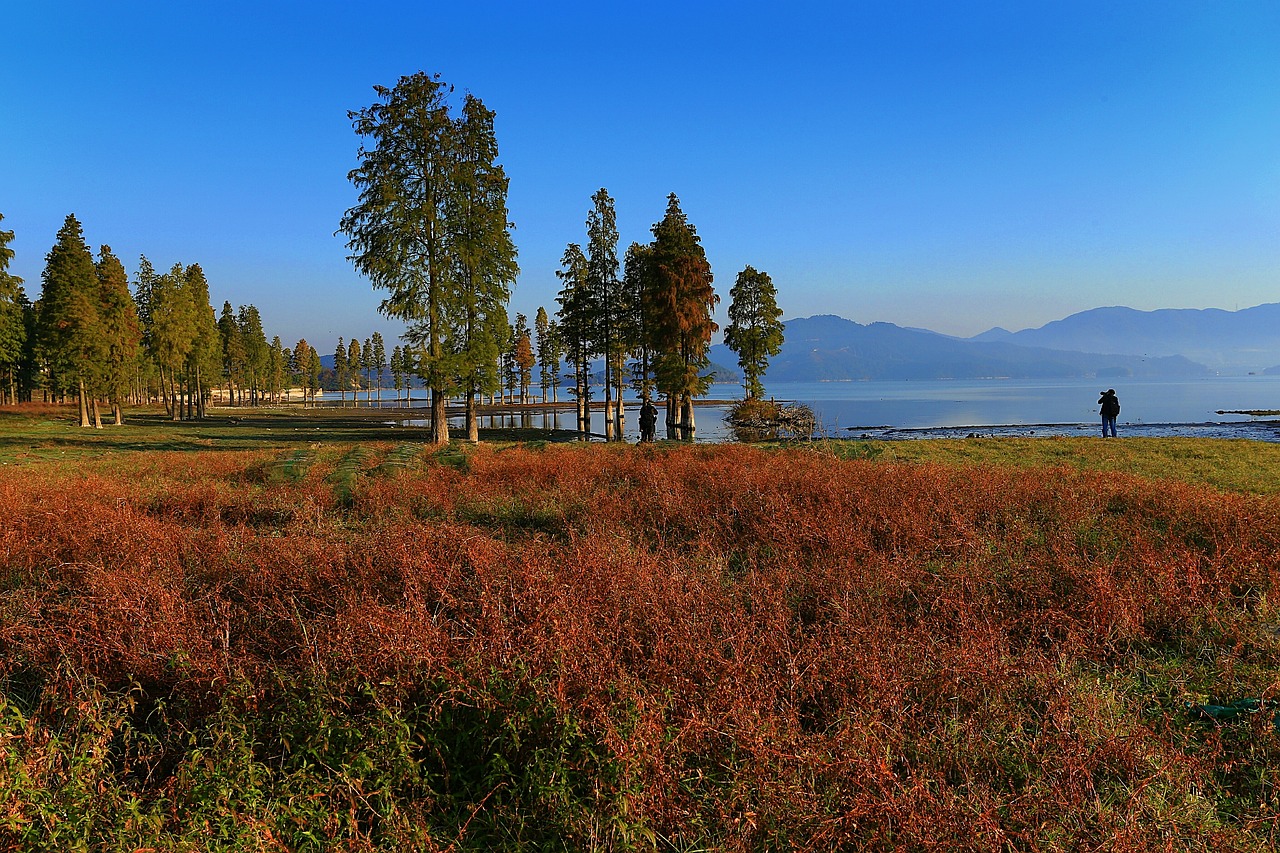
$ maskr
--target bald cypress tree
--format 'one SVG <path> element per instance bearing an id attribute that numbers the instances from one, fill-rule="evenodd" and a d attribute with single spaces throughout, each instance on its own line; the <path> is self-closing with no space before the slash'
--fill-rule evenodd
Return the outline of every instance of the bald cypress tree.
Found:
<path id="1" fill-rule="evenodd" d="M 646 293 L 646 314 L 655 353 L 655 371 L 657 390 L 667 398 L 669 435 L 691 440 L 695 430 L 692 398 L 705 393 L 711 380 L 702 374 L 709 362 L 708 354 L 712 336 L 718 327 L 711 317 L 719 298 L 712 287 L 713 275 L 695 228 L 688 222 L 674 193 L 668 197 L 668 207 L 663 219 L 654 225 L 650 259 L 652 282 Z"/>

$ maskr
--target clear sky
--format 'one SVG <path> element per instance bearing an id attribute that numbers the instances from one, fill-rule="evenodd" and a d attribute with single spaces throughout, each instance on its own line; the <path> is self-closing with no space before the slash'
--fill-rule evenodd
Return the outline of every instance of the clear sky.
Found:
<path id="1" fill-rule="evenodd" d="M 16 231 L 14 268 L 34 299 L 46 255 L 67 212 L 78 215 L 92 248 L 109 243 L 133 273 L 141 253 L 162 270 L 179 261 L 204 266 L 215 303 L 257 304 L 269 334 L 330 349 L 338 336 L 397 335 L 403 328 L 376 315 L 381 295 L 352 270 L 336 224 L 356 197 L 347 179 L 359 144 L 346 113 L 374 102 L 372 87 L 423 69 L 477 95 L 494 111 L 521 268 L 511 311 L 554 310 L 558 261 L 567 242 L 583 242 L 591 193 L 603 185 L 615 197 L 622 245 L 648 241 L 672 191 L 703 238 L 725 309 L 734 277 L 747 263 L 772 274 L 786 318 L 828 313 L 970 336 L 997 324 L 1016 331 L 1097 306 L 1242 308 L 1280 300 L 1280 2 L 1089 0 L 770 2 L 332 2 L 78 2 L 10 0 L 0 15 L 0 225 Z"/>

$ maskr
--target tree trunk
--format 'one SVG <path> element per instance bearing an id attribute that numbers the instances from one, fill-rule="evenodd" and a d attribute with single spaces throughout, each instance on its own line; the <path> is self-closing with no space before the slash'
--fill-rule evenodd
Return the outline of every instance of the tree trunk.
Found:
<path id="1" fill-rule="evenodd" d="M 431 420 L 432 440 L 435 445 L 447 445 L 449 441 L 449 429 L 447 419 L 447 399 L 442 389 L 431 388 Z"/>
<path id="2" fill-rule="evenodd" d="M 90 400 L 90 407 L 92 416 L 93 426 L 96 429 L 102 429 L 103 427 L 98 399 L 96 397 Z"/>
<path id="3" fill-rule="evenodd" d="M 79 427 L 86 428 L 90 426 L 87 404 L 85 384 L 83 378 L 80 378 L 78 385 L 79 390 L 78 395 L 79 421 Z"/>
<path id="4" fill-rule="evenodd" d="M 466 419 L 468 439 L 473 444 L 478 443 L 478 393 L 473 389 L 467 393 L 466 408 Z"/>

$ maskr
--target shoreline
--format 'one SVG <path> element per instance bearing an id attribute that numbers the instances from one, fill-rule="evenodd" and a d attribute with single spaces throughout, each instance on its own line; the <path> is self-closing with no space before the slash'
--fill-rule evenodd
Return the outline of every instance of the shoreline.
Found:
<path id="1" fill-rule="evenodd" d="M 1101 422 L 1012 425 L 977 425 L 946 427 L 845 427 L 841 438 L 859 440 L 892 440 L 1010 438 L 1101 437 Z M 1191 438 L 1233 439 L 1280 442 L 1280 419 L 1187 423 L 1121 423 L 1117 425 L 1119 437 L 1148 438 L 1186 437 Z"/>

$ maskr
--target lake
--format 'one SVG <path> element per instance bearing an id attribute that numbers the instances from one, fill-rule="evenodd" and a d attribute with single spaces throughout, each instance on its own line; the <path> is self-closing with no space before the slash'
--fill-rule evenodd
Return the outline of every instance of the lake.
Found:
<path id="1" fill-rule="evenodd" d="M 1280 409 L 1280 376 L 1235 376 L 1185 380 L 1060 380 L 1056 381 L 970 380 L 766 383 L 767 393 L 776 399 L 806 404 L 813 408 L 825 435 L 832 437 L 904 438 L 929 436 L 1093 434 L 1099 424 L 1097 399 L 1103 389 L 1115 387 L 1123 408 L 1118 421 L 1122 435 L 1194 435 L 1212 437 L 1238 436 L 1280 441 L 1277 423 L 1218 411 Z M 487 417 L 483 426 L 521 426 L 573 429 L 573 411 Z M 698 441 L 722 441 L 729 437 L 722 406 L 699 406 L 696 413 Z M 708 399 L 736 399 L 743 393 L 738 385 L 715 385 L 709 390 Z M 638 438 L 637 413 L 628 410 L 625 433 L 632 442 Z M 603 433 L 603 415 L 594 411 L 592 432 Z M 418 390 L 413 405 L 424 405 Z M 461 417 L 450 422 L 461 428 Z"/>

